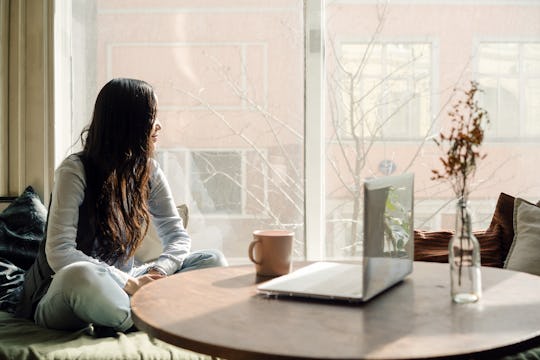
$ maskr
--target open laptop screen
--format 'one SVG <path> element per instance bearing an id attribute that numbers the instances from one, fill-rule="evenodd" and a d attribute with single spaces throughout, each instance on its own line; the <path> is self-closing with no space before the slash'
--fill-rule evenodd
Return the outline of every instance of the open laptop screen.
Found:
<path id="1" fill-rule="evenodd" d="M 364 269 L 363 273 L 364 283 L 364 301 L 368 299 L 401 280 L 408 274 L 412 272 L 414 253 L 413 221 L 414 215 L 414 174 L 405 174 L 373 179 L 364 183 L 364 240 L 363 253 Z"/>

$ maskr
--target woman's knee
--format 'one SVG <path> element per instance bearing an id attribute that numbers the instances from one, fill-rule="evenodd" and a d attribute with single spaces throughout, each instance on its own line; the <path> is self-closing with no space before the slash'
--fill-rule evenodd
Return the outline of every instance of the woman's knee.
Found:
<path id="1" fill-rule="evenodd" d="M 206 250 L 206 252 L 209 256 L 209 263 L 216 267 L 221 266 L 228 266 L 228 263 L 224 255 L 220 250 L 214 249 L 209 249 L 211 250 Z"/>
<path id="2" fill-rule="evenodd" d="M 65 267 L 60 270 L 54 275 L 54 279 L 64 290 L 87 291 L 91 293 L 101 283 L 100 278 L 102 278 L 106 270 L 95 264 L 88 262 L 76 262 Z"/>
<path id="3" fill-rule="evenodd" d="M 43 324 L 47 327 L 62 329 L 73 328 L 74 324 L 79 327 L 85 324 L 92 323 L 124 330 L 132 326 L 130 314 L 130 301 L 128 296 L 115 281 L 105 267 L 88 262 L 77 262 L 63 268 L 56 273 L 46 295 L 39 304 L 36 314 L 36 322 Z"/>

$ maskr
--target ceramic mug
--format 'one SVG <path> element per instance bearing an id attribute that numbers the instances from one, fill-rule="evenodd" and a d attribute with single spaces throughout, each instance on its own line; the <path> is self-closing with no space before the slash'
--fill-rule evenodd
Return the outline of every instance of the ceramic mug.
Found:
<path id="1" fill-rule="evenodd" d="M 293 248 L 294 232 L 285 230 L 257 230 L 253 232 L 253 241 L 249 244 L 248 254 L 250 259 L 255 265 L 257 275 L 266 276 L 278 276 L 286 274 L 290 272 L 292 267 L 292 252 Z"/>

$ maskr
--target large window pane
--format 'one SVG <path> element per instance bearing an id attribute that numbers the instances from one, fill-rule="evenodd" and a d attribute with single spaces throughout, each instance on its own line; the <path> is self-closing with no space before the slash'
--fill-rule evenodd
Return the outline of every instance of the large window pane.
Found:
<path id="1" fill-rule="evenodd" d="M 363 208 L 362 184 L 367 179 L 395 173 L 411 172 L 415 174 L 415 229 L 454 229 L 454 195 L 448 183 L 431 181 L 431 169 L 440 168 L 440 152 L 430 138 L 449 128 L 448 111 L 456 99 L 453 89 L 466 89 L 471 80 L 477 80 L 483 92 L 479 103 L 489 111 L 491 122 L 482 150 L 488 155 L 478 168 L 471 197 L 475 229 L 485 229 L 489 225 L 497 197 L 503 192 L 535 201 L 540 198 L 540 186 L 530 179 L 532 173 L 538 174 L 529 165 L 540 160 L 538 141 L 540 127 L 538 85 L 540 22 L 540 5 L 515 1 L 492 2 L 488 1 L 336 1 L 325 2 L 327 96 L 326 130 L 326 209 L 327 223 L 326 246 L 327 255 L 333 257 L 357 256 L 361 253 Z"/>
<path id="2" fill-rule="evenodd" d="M 157 157 L 167 176 L 177 203 L 188 203 L 190 210 L 189 231 L 193 238 L 193 248 L 219 247 L 231 261 L 245 258 L 252 231 L 261 228 L 285 228 L 296 230 L 296 256 L 303 256 L 303 202 L 304 64 L 303 5 L 301 0 L 213 1 L 183 1 L 73 0 L 73 44 L 80 44 L 74 55 L 76 97 L 85 98 L 83 105 L 91 104 L 101 86 L 113 77 L 130 77 L 146 80 L 154 86 L 159 100 L 159 118 L 163 126 Z M 77 118 L 80 128 L 89 121 L 91 113 L 90 105 Z M 90 73 L 86 64 L 92 64 Z"/>
<path id="3" fill-rule="evenodd" d="M 486 108 L 489 112 L 492 122 L 488 131 L 492 137 L 505 140 L 520 138 L 538 138 L 540 134 L 540 119 L 533 117 L 540 103 L 537 91 L 537 84 L 540 79 L 540 55 L 538 43 L 517 43 L 512 40 L 502 42 L 481 42 L 478 50 L 479 54 L 478 63 L 479 81 L 484 90 L 484 99 Z"/>
<path id="4" fill-rule="evenodd" d="M 539 162 L 540 113 L 540 5 L 530 1 L 429 1 L 325 0 L 319 27 L 304 19 L 313 2 L 297 0 L 158 0 L 56 0 L 59 5 L 72 13 L 70 28 L 72 58 L 64 59 L 74 83 L 68 93 L 74 144 L 82 126 L 89 121 L 97 90 L 112 77 L 127 76 L 145 79 L 155 86 L 160 102 L 159 118 L 165 127 L 157 156 L 170 182 L 177 203 L 186 202 L 192 211 L 188 229 L 194 238 L 194 248 L 220 247 L 230 259 L 244 259 L 253 229 L 280 226 L 296 230 L 296 256 L 303 257 L 305 242 L 314 243 L 323 256 L 336 258 L 358 256 L 362 238 L 363 182 L 369 178 L 404 172 L 415 173 L 415 229 L 452 229 L 454 227 L 453 193 L 447 183 L 431 181 L 431 170 L 440 167 L 440 153 L 431 138 L 449 127 L 448 112 L 455 99 L 453 90 L 466 88 L 470 80 L 477 80 L 483 92 L 479 103 L 489 111 L 491 121 L 483 148 L 488 157 L 478 167 L 471 199 L 475 229 L 486 229 L 501 191 L 533 201 L 540 199 L 537 171 L 531 165 Z M 325 191 L 309 193 L 309 200 L 318 207 L 312 214 L 326 214 L 315 237 L 304 240 L 304 185 L 312 179 L 304 179 L 304 154 L 321 154 L 316 171 L 323 169 Z M 312 56 L 324 53 L 325 98 L 306 99 L 312 92 Z M 303 148 L 306 128 L 311 146 L 314 133 L 324 138 L 315 148 Z M 318 30 L 324 35 L 324 49 L 317 48 Z M 324 103 L 324 122 L 316 115 Z M 306 58 L 305 38 L 310 39 Z M 304 21 L 311 27 L 306 35 Z M 305 119 L 304 106 L 311 115 Z M 314 171 L 309 176 L 317 176 L 322 172 Z"/>
<path id="5" fill-rule="evenodd" d="M 329 77 L 330 81 L 328 90 L 333 93 L 340 92 L 341 96 L 335 104 L 341 111 L 334 113 L 340 118 L 331 120 L 339 129 L 340 135 L 353 137 L 353 130 L 355 136 L 377 138 L 409 139 L 421 137 L 429 127 L 429 109 L 420 110 L 420 106 L 430 103 L 431 73 L 431 44 L 411 43 L 385 43 L 376 45 L 361 41 L 354 43 L 331 44 L 338 56 L 331 59 L 337 62 Z"/>

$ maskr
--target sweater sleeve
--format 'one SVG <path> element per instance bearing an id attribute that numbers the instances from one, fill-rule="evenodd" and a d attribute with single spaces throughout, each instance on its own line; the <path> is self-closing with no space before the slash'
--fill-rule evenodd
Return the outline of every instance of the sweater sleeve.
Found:
<path id="1" fill-rule="evenodd" d="M 153 222 L 163 245 L 163 252 L 156 261 L 154 266 L 158 268 L 168 275 L 172 274 L 182 267 L 183 262 L 190 252 L 191 246 L 191 239 L 184 227 L 182 220 L 178 213 L 170 188 L 163 172 L 156 161 L 153 161 L 153 171 L 150 184 L 149 208 Z"/>
<path id="2" fill-rule="evenodd" d="M 112 276 L 115 281 L 123 288 L 130 276 L 126 273 L 95 258 L 89 256 L 77 249 L 76 244 L 77 230 L 79 218 L 79 207 L 84 200 L 86 184 L 83 164 L 77 155 L 72 155 L 65 159 L 55 172 L 55 178 L 48 220 L 45 253 L 50 267 L 56 272 L 70 264 L 81 261 L 87 261 L 104 267 Z"/>

